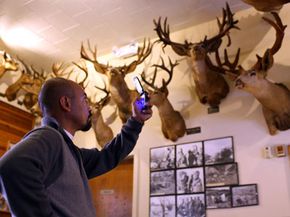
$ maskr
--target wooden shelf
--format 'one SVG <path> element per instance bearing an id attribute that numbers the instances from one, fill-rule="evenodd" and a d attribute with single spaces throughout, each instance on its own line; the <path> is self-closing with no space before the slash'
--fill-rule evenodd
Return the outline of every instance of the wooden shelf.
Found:
<path id="1" fill-rule="evenodd" d="M 0 156 L 7 150 L 7 146 L 11 143 L 14 144 L 18 142 L 24 135 L 34 127 L 35 119 L 35 118 L 32 114 L 22 110 L 2 101 L 0 101 L 0 152 Z"/>

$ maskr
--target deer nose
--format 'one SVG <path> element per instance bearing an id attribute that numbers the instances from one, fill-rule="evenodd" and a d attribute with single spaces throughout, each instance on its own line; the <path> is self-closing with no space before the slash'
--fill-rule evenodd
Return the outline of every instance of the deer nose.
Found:
<path id="1" fill-rule="evenodd" d="M 244 83 L 240 80 L 242 79 L 237 79 L 235 82 L 235 86 L 238 87 L 243 87 L 244 85 Z"/>

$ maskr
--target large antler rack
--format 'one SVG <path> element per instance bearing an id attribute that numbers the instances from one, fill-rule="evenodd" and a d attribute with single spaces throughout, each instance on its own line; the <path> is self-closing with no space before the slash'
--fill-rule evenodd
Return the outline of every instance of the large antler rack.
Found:
<path id="1" fill-rule="evenodd" d="M 280 17 L 279 16 L 276 12 L 271 12 L 276 22 L 276 23 L 270 19 L 266 17 L 262 17 L 265 21 L 269 23 L 276 31 L 276 39 L 273 45 L 270 49 L 271 54 L 274 55 L 281 47 L 284 36 L 284 30 L 286 29 L 287 25 L 283 25 L 283 24 Z"/>
<path id="2" fill-rule="evenodd" d="M 92 49 L 88 40 L 88 48 L 90 52 L 92 55 L 92 57 L 87 53 L 82 43 L 81 48 L 81 57 L 84 59 L 93 63 L 96 71 L 101 73 L 105 75 L 109 68 L 115 68 L 115 69 L 120 71 L 125 74 L 132 72 L 136 69 L 137 65 L 141 64 L 150 54 L 155 43 L 155 42 L 151 44 L 150 39 L 144 39 L 143 44 L 143 46 L 138 48 L 137 56 L 137 60 L 135 60 L 128 65 L 125 65 L 117 67 L 113 67 L 108 64 L 107 65 L 99 63 L 97 59 L 97 49 L 95 45 L 94 49 Z"/>
<path id="3" fill-rule="evenodd" d="M 80 81 L 78 82 L 77 83 L 85 89 L 85 83 L 88 78 L 88 73 L 89 75 L 88 69 L 86 65 L 86 63 L 76 64 L 78 63 L 73 62 L 73 64 L 83 71 L 85 74 L 84 78 Z"/>
<path id="4" fill-rule="evenodd" d="M 146 78 L 145 71 L 142 72 L 141 77 L 141 78 L 144 82 L 146 84 L 150 87 L 156 90 L 160 90 L 163 87 L 168 85 L 172 79 L 173 73 L 173 68 L 179 64 L 177 61 L 174 63 L 173 64 L 171 60 L 168 56 L 170 66 L 170 70 L 167 66 L 166 68 L 163 58 L 161 56 L 161 60 L 162 64 L 161 65 L 155 64 L 151 66 L 154 67 L 155 67 L 153 77 L 151 78 L 151 82 L 147 81 Z M 156 79 L 157 73 L 158 68 L 162 69 L 168 73 L 169 74 L 169 78 L 165 81 L 165 79 L 162 79 L 162 81 L 163 83 L 161 88 L 158 88 L 158 87 L 154 85 Z"/>
<path id="5" fill-rule="evenodd" d="M 60 63 L 53 63 L 52 68 L 52 72 L 49 74 L 53 77 L 61 77 L 66 76 L 67 78 L 72 74 L 73 70 L 74 69 L 72 69 L 68 71 L 67 70 L 69 66 L 68 64 Z"/>
<path id="6" fill-rule="evenodd" d="M 209 67 L 213 70 L 219 71 L 221 73 L 226 74 L 233 80 L 234 80 L 238 77 L 240 73 L 239 70 L 243 66 L 239 65 L 238 66 L 240 53 L 240 48 L 239 48 L 235 56 L 234 62 L 230 62 L 226 49 L 224 49 L 224 62 L 222 62 L 219 54 L 219 50 L 215 51 L 216 62 L 218 66 L 214 66 L 210 60 L 208 56 L 207 58 L 207 62 Z M 272 47 L 267 49 L 265 52 L 264 56 L 270 56 L 272 57 L 268 59 L 273 59 L 273 56 L 281 47 L 284 36 L 284 31 L 287 26 L 288 25 L 283 25 L 283 24 L 280 17 L 279 16 L 276 12 L 271 12 L 275 20 L 275 22 L 272 20 L 266 17 L 261 17 L 267 22 L 275 29 L 276 33 L 276 39 Z M 256 55 L 258 60 L 256 64 L 258 64 L 262 58 L 258 55 Z"/>
<path id="7" fill-rule="evenodd" d="M 205 38 L 202 43 L 206 45 L 207 46 L 211 43 L 215 41 L 218 41 L 218 47 L 219 47 L 222 41 L 222 37 L 227 36 L 228 40 L 227 47 L 231 45 L 231 39 L 229 33 L 230 29 L 236 29 L 240 30 L 241 29 L 237 26 L 236 25 L 238 22 L 238 20 L 234 20 L 234 13 L 232 13 L 228 4 L 227 2 L 226 4 L 226 8 L 223 8 L 223 13 L 221 21 L 217 16 L 217 22 L 219 29 L 219 34 L 209 39 L 208 40 L 206 35 Z"/>
<path id="8" fill-rule="evenodd" d="M 179 54 L 180 55 L 186 55 L 188 50 L 192 44 L 193 43 L 188 43 L 188 41 L 186 39 L 184 44 L 179 43 L 171 41 L 170 36 L 170 31 L 169 24 L 167 24 L 167 16 L 165 19 L 163 24 L 163 28 L 162 29 L 161 21 L 161 17 L 159 17 L 158 22 L 154 19 L 153 21 L 155 25 L 155 27 L 154 29 L 159 37 L 159 40 L 155 41 L 158 42 L 163 42 L 163 44 L 162 48 L 164 52 L 164 48 L 168 45 L 171 45 L 175 52 Z"/>
<path id="9" fill-rule="evenodd" d="M 87 42 L 89 50 L 92 55 L 92 57 L 87 53 L 84 47 L 83 42 L 81 46 L 81 51 L 80 53 L 82 58 L 92 63 L 93 63 L 95 70 L 100 73 L 105 74 L 109 66 L 108 64 L 106 65 L 99 63 L 97 59 L 97 48 L 98 47 L 94 46 L 94 51 L 91 47 L 89 40 Z"/>
<path id="10" fill-rule="evenodd" d="M 219 50 L 216 50 L 215 53 L 215 60 L 217 65 L 214 65 L 208 56 L 208 54 L 206 58 L 206 63 L 209 68 L 214 71 L 218 72 L 222 74 L 228 75 L 232 80 L 236 79 L 239 73 L 238 66 L 240 54 L 240 48 L 238 48 L 238 50 L 233 61 L 231 62 L 229 59 L 227 49 L 224 49 L 224 61 L 222 62 L 219 52 Z"/>
<path id="11" fill-rule="evenodd" d="M 107 104 L 109 103 L 110 99 L 110 92 L 108 91 L 106 83 L 104 79 L 102 79 L 103 85 L 104 83 L 104 88 L 97 86 L 95 86 L 95 88 L 103 92 L 104 94 L 105 92 L 105 96 L 103 97 L 95 103 L 94 103 L 96 107 L 101 108 Z"/>
<path id="12" fill-rule="evenodd" d="M 155 41 L 152 45 L 149 38 L 147 41 L 147 43 L 146 44 L 146 39 L 144 39 L 143 44 L 143 46 L 138 48 L 137 56 L 137 60 L 135 60 L 127 66 L 128 65 L 126 65 L 119 67 L 115 67 L 119 70 L 126 74 L 132 72 L 136 69 L 137 65 L 141 64 L 151 53 L 153 48 L 153 46 L 155 43 Z"/>
<path id="13" fill-rule="evenodd" d="M 158 23 L 155 19 L 153 21 L 155 25 L 155 30 L 160 39 L 156 42 L 163 42 L 163 46 L 162 48 L 164 52 L 164 48 L 168 45 L 172 46 L 172 48 L 178 55 L 185 56 L 189 56 L 189 51 L 193 45 L 195 45 L 199 44 L 204 46 L 208 51 L 209 52 L 213 52 L 220 47 L 220 46 L 222 42 L 222 38 L 227 35 L 228 41 L 227 46 L 230 46 L 231 42 L 230 36 L 229 35 L 229 31 L 232 29 L 238 29 L 240 28 L 236 25 L 238 22 L 238 20 L 234 20 L 234 13 L 232 13 L 228 4 L 227 2 L 226 4 L 226 8 L 223 8 L 223 15 L 221 20 L 217 17 L 217 21 L 219 29 L 219 33 L 211 38 L 209 40 L 206 35 L 203 40 L 199 43 L 194 44 L 185 40 L 183 44 L 175 42 L 173 42 L 170 38 L 170 31 L 169 26 L 167 23 L 167 18 L 165 18 L 163 26 L 163 28 L 161 24 L 161 19 L 159 16 Z"/>

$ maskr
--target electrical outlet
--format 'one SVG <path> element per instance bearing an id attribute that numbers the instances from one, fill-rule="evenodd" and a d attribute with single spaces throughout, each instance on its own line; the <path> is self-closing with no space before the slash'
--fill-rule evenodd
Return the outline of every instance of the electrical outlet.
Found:
<path id="1" fill-rule="evenodd" d="M 272 149 L 270 146 L 267 146 L 263 148 L 263 157 L 268 159 L 273 158 L 273 154 Z"/>

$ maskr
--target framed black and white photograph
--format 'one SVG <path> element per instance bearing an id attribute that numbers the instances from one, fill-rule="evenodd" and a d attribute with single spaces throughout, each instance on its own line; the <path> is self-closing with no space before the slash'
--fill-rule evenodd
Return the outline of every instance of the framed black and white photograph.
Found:
<path id="1" fill-rule="evenodd" d="M 217 187 L 207 188 L 206 191 L 206 205 L 207 209 L 229 208 L 231 208 L 231 197 L 232 199 L 231 193 L 230 186 L 227 186 L 223 187 Z"/>
<path id="2" fill-rule="evenodd" d="M 206 187 L 220 186 L 233 185 L 237 185 L 239 184 L 238 171 L 237 163 L 232 163 L 228 164 L 221 164 L 215 165 L 205 166 L 205 177 Z"/>
<path id="3" fill-rule="evenodd" d="M 176 172 L 177 194 L 181 194 L 194 193 L 204 192 L 204 172 L 203 167 L 196 167 L 198 168 L 194 168 L 178 169 Z"/>
<path id="4" fill-rule="evenodd" d="M 222 138 L 207 140 L 204 141 L 204 157 L 205 165 L 220 164 L 226 163 L 230 163 L 234 162 L 234 154 L 233 137 L 224 137 L 226 138 Z"/>
<path id="5" fill-rule="evenodd" d="M 150 195 L 160 195 L 175 194 L 175 170 L 167 170 L 165 171 L 151 172 L 150 177 Z"/>
<path id="6" fill-rule="evenodd" d="M 203 143 L 201 142 L 192 142 L 194 143 L 189 143 L 176 145 L 176 167 L 178 168 L 191 167 L 198 166 L 202 166 L 203 164 Z"/>
<path id="7" fill-rule="evenodd" d="M 235 207 L 250 206 L 259 204 L 258 195 L 257 184 L 246 184 L 248 185 L 232 186 L 231 191 L 232 189 L 232 206 Z"/>
<path id="8" fill-rule="evenodd" d="M 152 148 L 150 151 L 150 170 L 153 171 L 158 170 L 171 169 L 175 168 L 175 146 L 168 146 L 164 147 Z"/>
<path id="9" fill-rule="evenodd" d="M 205 196 L 204 194 L 192 194 L 188 195 L 178 195 L 177 198 L 177 217 L 205 217 L 206 215 Z"/>
<path id="10" fill-rule="evenodd" d="M 175 196 L 159 196 L 157 197 L 150 197 L 150 217 L 175 217 L 176 215 L 176 200 Z"/>

